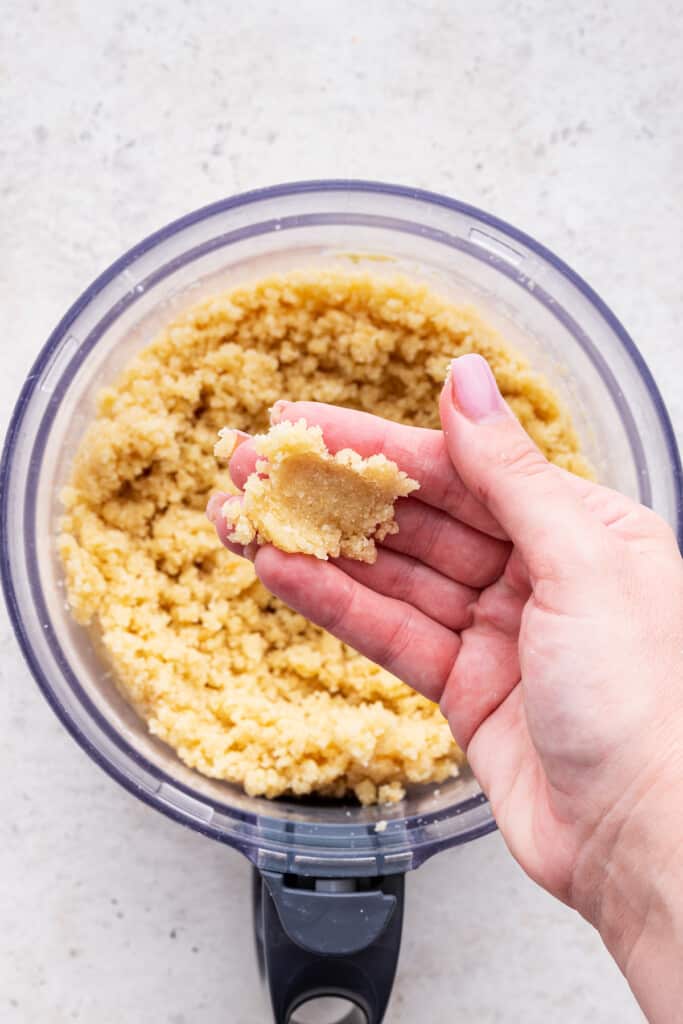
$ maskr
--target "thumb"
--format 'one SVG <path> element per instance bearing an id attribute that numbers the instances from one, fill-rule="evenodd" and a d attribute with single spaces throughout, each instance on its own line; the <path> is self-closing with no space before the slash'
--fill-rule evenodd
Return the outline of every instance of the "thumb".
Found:
<path id="1" fill-rule="evenodd" d="M 577 569 L 597 562 L 604 532 L 565 479 L 543 455 L 519 423 L 500 393 L 494 376 L 486 360 L 476 354 L 467 354 L 453 361 L 440 399 L 440 416 L 450 459 L 467 487 L 492 513 L 518 549 L 531 576 L 555 575 L 570 564 Z"/>

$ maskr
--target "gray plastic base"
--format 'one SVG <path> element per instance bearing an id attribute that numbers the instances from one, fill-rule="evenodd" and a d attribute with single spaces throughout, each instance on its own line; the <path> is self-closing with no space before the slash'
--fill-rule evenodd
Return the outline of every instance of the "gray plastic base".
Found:
<path id="1" fill-rule="evenodd" d="M 254 886 L 254 921 L 259 963 L 268 980 L 275 1024 L 290 1024 L 297 1008 L 311 999 L 323 996 L 336 996 L 348 1000 L 355 1008 L 344 1019 L 343 1024 L 381 1024 L 392 988 L 399 953 L 403 915 L 404 875 L 372 879 L 306 879 L 267 872 L 256 872 Z"/>

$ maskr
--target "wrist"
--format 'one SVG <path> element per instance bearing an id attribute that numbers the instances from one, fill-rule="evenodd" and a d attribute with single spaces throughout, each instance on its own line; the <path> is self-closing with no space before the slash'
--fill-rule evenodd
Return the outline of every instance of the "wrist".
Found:
<path id="1" fill-rule="evenodd" d="M 674 771 L 669 764 L 666 771 L 644 773 L 600 820 L 587 839 L 577 860 L 572 883 L 572 903 L 598 930 L 605 944 L 626 977 L 649 1021 L 656 1022 L 676 1020 L 683 997 L 683 976 L 679 968 L 683 949 L 683 819 L 679 810 L 683 801 L 683 770 Z"/>

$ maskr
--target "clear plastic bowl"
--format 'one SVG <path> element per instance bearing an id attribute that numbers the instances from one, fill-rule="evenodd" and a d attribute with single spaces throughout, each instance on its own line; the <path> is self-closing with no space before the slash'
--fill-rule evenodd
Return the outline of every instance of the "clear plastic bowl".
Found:
<path id="1" fill-rule="evenodd" d="M 98 764 L 138 797 L 180 822 L 242 850 L 260 869 L 323 876 L 390 874 L 414 868 L 439 849 L 472 839 L 495 827 L 488 802 L 471 776 L 415 790 L 391 809 L 250 798 L 234 786 L 205 778 L 182 764 L 171 749 L 153 738 L 120 696 L 89 632 L 75 625 L 68 611 L 55 541 L 59 494 L 83 430 L 93 415 L 95 395 L 175 312 L 205 295 L 280 269 L 364 266 L 376 274 L 407 273 L 455 300 L 474 303 L 550 380 L 571 407 L 584 448 L 604 482 L 652 506 L 681 533 L 681 466 L 671 426 L 656 386 L 632 341 L 606 306 L 574 272 L 532 239 L 485 213 L 441 196 L 399 187 L 363 182 L 327 181 L 279 186 L 225 200 L 186 216 L 146 239 L 116 262 L 85 291 L 53 332 L 25 383 L 8 432 L 1 470 L 2 513 L 1 560 L 8 606 L 27 661 L 49 703 L 74 737 Z M 389 819 L 386 831 L 374 832 L 377 819 Z"/>

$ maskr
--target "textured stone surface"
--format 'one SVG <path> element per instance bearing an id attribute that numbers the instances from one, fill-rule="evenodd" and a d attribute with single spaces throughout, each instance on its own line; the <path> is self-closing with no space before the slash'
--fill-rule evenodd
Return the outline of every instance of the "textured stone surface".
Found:
<path id="1" fill-rule="evenodd" d="M 454 195 L 501 215 L 551 246 L 595 286 L 633 333 L 655 374 L 680 432 L 683 427 L 683 303 L 680 286 L 683 227 L 683 86 L 680 57 L 683 16 L 679 3 L 506 2 L 407 2 L 396 0 L 277 3 L 83 2 L 22 3 L 6 0 L 0 61 L 1 306 L 3 317 L 0 430 L 30 364 L 53 325 L 86 284 L 138 238 L 190 209 L 230 193 L 287 179 L 333 176 L 369 177 L 426 187 Z M 2 829 L 0 840 L 0 1020 L 30 1024 L 61 1022 L 204 1024 L 259 1024 L 267 1019 L 248 936 L 249 872 L 242 858 L 178 827 L 135 801 L 89 763 L 45 706 L 21 660 L 3 610 L 0 624 Z M 496 835 L 438 857 L 410 878 L 405 943 L 388 1024 L 474 1022 L 634 1023 L 641 1019 L 620 976 L 588 926 L 526 881 Z"/>

